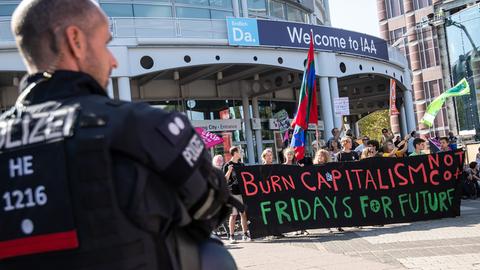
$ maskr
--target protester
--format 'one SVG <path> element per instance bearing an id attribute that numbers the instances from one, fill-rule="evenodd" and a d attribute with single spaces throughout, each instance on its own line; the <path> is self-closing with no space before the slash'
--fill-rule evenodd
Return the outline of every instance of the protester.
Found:
<path id="1" fill-rule="evenodd" d="M 426 154 L 422 151 L 425 149 L 425 140 L 420 138 L 415 138 L 413 141 L 414 151 L 408 156 L 414 156 Z"/>
<path id="2" fill-rule="evenodd" d="M 330 137 L 327 142 L 327 146 L 331 152 L 333 147 L 332 144 L 334 142 L 336 142 L 337 146 L 337 148 L 340 144 L 340 130 L 337 128 L 333 128 L 331 132 L 333 136 L 334 137 Z"/>
<path id="3" fill-rule="evenodd" d="M 314 165 L 318 165 L 327 163 L 332 161 L 330 153 L 326 150 L 325 149 L 321 149 L 316 152 L 313 162 Z"/>
<path id="4" fill-rule="evenodd" d="M 477 164 L 480 164 L 480 148 L 478 148 L 478 153 L 476 155 L 476 160 Z"/>
<path id="5" fill-rule="evenodd" d="M 243 150 L 239 146 L 235 146 L 230 148 L 229 152 L 231 156 L 231 160 L 224 164 L 223 170 L 225 174 L 225 176 L 234 198 L 243 203 L 243 199 L 241 193 L 238 179 L 236 174 L 234 170 L 234 166 L 245 166 L 241 161 L 243 157 Z M 247 241 L 251 241 L 248 231 L 248 224 L 247 215 L 245 211 L 239 213 L 239 210 L 233 206 L 232 211 L 229 220 L 229 233 L 230 231 L 229 240 L 231 244 L 236 243 L 235 236 L 235 224 L 237 216 L 240 214 L 241 224 L 243 233 L 242 240 Z"/>
<path id="6" fill-rule="evenodd" d="M 387 141 L 393 141 L 394 139 L 394 135 L 392 131 L 385 128 L 383 128 L 382 131 L 382 137 L 380 142 L 383 146 Z"/>
<path id="7" fill-rule="evenodd" d="M 414 148 L 413 142 L 415 138 L 418 138 L 418 133 L 416 131 L 412 131 L 410 134 L 410 139 L 409 137 L 408 142 L 407 155 L 409 155 L 415 151 L 415 146 Z"/>
<path id="8" fill-rule="evenodd" d="M 438 151 L 443 152 L 451 151 L 451 149 L 449 145 L 449 141 L 448 137 L 441 137 L 439 141 L 440 141 L 440 150 Z"/>
<path id="9" fill-rule="evenodd" d="M 392 141 L 388 141 L 384 144 L 383 151 L 383 157 L 404 157 L 407 150 L 407 143 L 408 138 L 403 139 L 396 147 Z"/>
<path id="10" fill-rule="evenodd" d="M 352 143 L 352 149 L 356 149 L 359 145 L 356 141 L 357 140 L 355 136 L 354 137 L 353 133 L 351 129 L 348 129 L 345 134 L 345 136 L 349 137 L 351 139 Z"/>
<path id="11" fill-rule="evenodd" d="M 367 142 L 370 140 L 368 136 L 363 136 L 362 140 L 362 144 L 358 145 L 354 150 L 356 152 L 360 155 L 367 146 Z"/>
<path id="12" fill-rule="evenodd" d="M 295 152 L 293 148 L 289 147 L 288 147 L 283 150 L 284 161 L 283 165 L 296 165 L 295 162 Z"/>
<path id="13" fill-rule="evenodd" d="M 351 138 L 347 137 L 343 137 L 341 141 L 342 149 L 343 150 L 336 154 L 335 160 L 338 161 L 354 161 L 359 160 L 359 156 L 357 152 L 351 150 L 352 148 L 352 142 Z"/>
<path id="14" fill-rule="evenodd" d="M 222 170 L 223 168 L 224 163 L 224 159 L 222 155 L 215 155 L 212 159 L 212 165 L 218 169 Z"/>
<path id="15" fill-rule="evenodd" d="M 262 164 L 267 165 L 273 164 L 273 152 L 271 148 L 267 148 L 261 153 Z"/>
<path id="16" fill-rule="evenodd" d="M 466 179 L 465 179 L 463 188 L 464 196 L 466 196 L 471 199 L 475 199 L 477 198 L 480 191 L 480 182 L 479 184 L 480 178 L 479 173 L 477 167 L 478 163 L 476 162 L 471 162 L 468 166 L 465 171 L 466 175 Z"/>
<path id="17" fill-rule="evenodd" d="M 341 151 L 340 144 L 340 143 L 335 140 L 331 142 L 331 147 L 329 148 L 328 149 L 331 155 L 333 161 L 334 160 L 336 159 L 336 155 Z"/>
<path id="18" fill-rule="evenodd" d="M 380 145 L 378 141 L 376 140 L 370 140 L 367 142 L 367 146 L 369 149 L 369 153 L 370 157 L 382 157 L 383 155 L 384 154 L 380 152 Z"/>
<path id="19" fill-rule="evenodd" d="M 452 150 L 456 150 L 457 148 L 457 144 L 458 140 L 456 136 L 454 136 L 453 132 L 450 131 L 449 134 L 448 138 L 449 140 L 449 146 Z"/>

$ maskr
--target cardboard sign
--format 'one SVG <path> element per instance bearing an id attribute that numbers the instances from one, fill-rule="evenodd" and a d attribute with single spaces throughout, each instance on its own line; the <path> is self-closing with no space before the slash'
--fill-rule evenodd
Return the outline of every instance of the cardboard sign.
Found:
<path id="1" fill-rule="evenodd" d="M 334 99 L 334 107 L 335 115 L 339 116 L 350 115 L 349 102 L 349 101 L 348 97 L 340 97 Z"/>
<path id="2" fill-rule="evenodd" d="M 290 128 L 290 120 L 288 116 L 288 112 L 285 110 L 280 110 L 280 111 L 274 114 L 274 117 L 277 121 L 280 132 L 284 132 Z"/>
<path id="3" fill-rule="evenodd" d="M 259 165 L 235 168 L 240 178 L 240 185 L 248 211 L 252 237 L 259 237 L 305 229 L 360 226 L 408 222 L 458 216 L 460 211 L 462 167 L 464 156 L 462 151 L 454 151 L 406 158 L 371 158 L 356 162 L 330 163 L 318 166 Z"/>

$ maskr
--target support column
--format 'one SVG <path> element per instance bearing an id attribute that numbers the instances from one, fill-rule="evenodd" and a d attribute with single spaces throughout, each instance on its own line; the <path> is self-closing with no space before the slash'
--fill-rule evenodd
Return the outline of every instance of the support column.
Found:
<path id="1" fill-rule="evenodd" d="M 319 92 L 321 96 L 322 113 L 323 117 L 324 125 L 324 139 L 327 140 L 331 133 L 331 131 L 334 127 L 333 111 L 332 108 L 331 97 L 328 77 L 320 77 L 319 81 L 320 83 L 320 90 Z"/>
<path id="2" fill-rule="evenodd" d="M 260 164 L 261 162 L 261 156 L 263 149 L 263 142 L 262 137 L 261 130 L 255 130 L 255 138 L 257 153 L 257 158 L 259 162 Z M 253 97 L 252 100 L 253 117 L 259 119 L 260 117 L 258 101 L 258 97 Z"/>
<path id="3" fill-rule="evenodd" d="M 113 83 L 113 78 L 110 78 L 109 81 L 108 85 L 106 91 L 107 89 L 107 92 L 108 96 L 112 99 L 114 98 Z"/>
<path id="4" fill-rule="evenodd" d="M 404 92 L 404 105 L 405 109 L 404 109 L 406 117 L 407 128 L 409 133 L 414 130 L 417 130 L 415 122 L 414 107 L 413 103 L 412 90 L 408 89 Z"/>
<path id="5" fill-rule="evenodd" d="M 242 15 L 243 17 L 248 18 L 248 7 L 247 0 L 241 0 L 242 11 Z"/>
<path id="6" fill-rule="evenodd" d="M 239 7 L 238 0 L 231 0 L 232 2 L 232 7 L 234 15 L 236 18 L 240 17 L 240 11 Z"/>
<path id="7" fill-rule="evenodd" d="M 130 81 L 128 77 L 119 77 L 118 80 L 118 85 L 119 99 L 125 101 L 131 101 L 131 96 Z"/>
<path id="8" fill-rule="evenodd" d="M 248 97 L 246 94 L 242 94 L 242 99 L 243 115 L 245 127 L 245 137 L 247 145 L 247 152 L 248 160 L 247 164 L 251 165 L 255 164 L 255 158 L 254 153 L 253 140 L 251 122 Z"/>
<path id="9" fill-rule="evenodd" d="M 405 106 L 403 105 L 399 107 L 400 111 L 400 118 L 399 116 L 400 126 L 401 130 L 402 138 L 404 137 L 411 132 L 408 128 L 407 126 L 407 122 L 405 110 Z"/>
<path id="10" fill-rule="evenodd" d="M 331 96 L 331 100 L 332 108 L 333 110 L 334 106 L 334 100 L 339 97 L 338 81 L 336 77 L 330 77 L 329 80 L 329 85 Z M 338 128 L 340 129 L 342 125 L 342 116 L 338 116 L 334 114 L 334 111 L 332 110 L 333 120 L 334 118 L 334 127 Z"/>

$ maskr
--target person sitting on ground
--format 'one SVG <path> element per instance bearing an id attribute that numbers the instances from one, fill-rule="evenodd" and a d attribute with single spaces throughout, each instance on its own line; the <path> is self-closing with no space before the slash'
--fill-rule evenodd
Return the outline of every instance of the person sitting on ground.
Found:
<path id="1" fill-rule="evenodd" d="M 414 152 L 413 152 L 408 156 L 415 156 L 422 155 L 426 154 L 422 151 L 425 149 L 425 140 L 420 138 L 415 138 L 413 141 L 414 148 L 415 148 Z"/>
<path id="2" fill-rule="evenodd" d="M 477 167 L 478 163 L 474 161 L 470 163 L 465 171 L 466 173 L 466 179 L 464 183 L 464 189 L 463 187 L 464 192 L 468 197 L 472 199 L 476 199 L 478 196 L 480 189 L 480 178 L 479 173 Z"/>
<path id="3" fill-rule="evenodd" d="M 336 161 L 354 161 L 359 160 L 359 156 L 357 152 L 351 150 L 352 148 L 352 141 L 350 137 L 345 137 L 341 139 L 342 150 L 336 156 Z"/>
<path id="4" fill-rule="evenodd" d="M 448 137 L 441 137 L 439 141 L 440 141 L 440 148 L 439 152 L 445 152 L 450 151 L 452 150 L 449 145 L 449 141 Z"/>

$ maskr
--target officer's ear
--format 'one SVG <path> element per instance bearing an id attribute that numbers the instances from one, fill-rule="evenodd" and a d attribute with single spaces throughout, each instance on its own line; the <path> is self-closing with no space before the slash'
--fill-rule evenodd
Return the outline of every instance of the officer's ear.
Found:
<path id="1" fill-rule="evenodd" d="M 87 48 L 86 40 L 86 36 L 84 32 L 78 27 L 74 25 L 73 25 L 66 27 L 65 31 L 68 47 L 71 53 L 74 58 L 80 60 L 80 59 L 84 59 L 86 55 L 86 46 Z"/>

